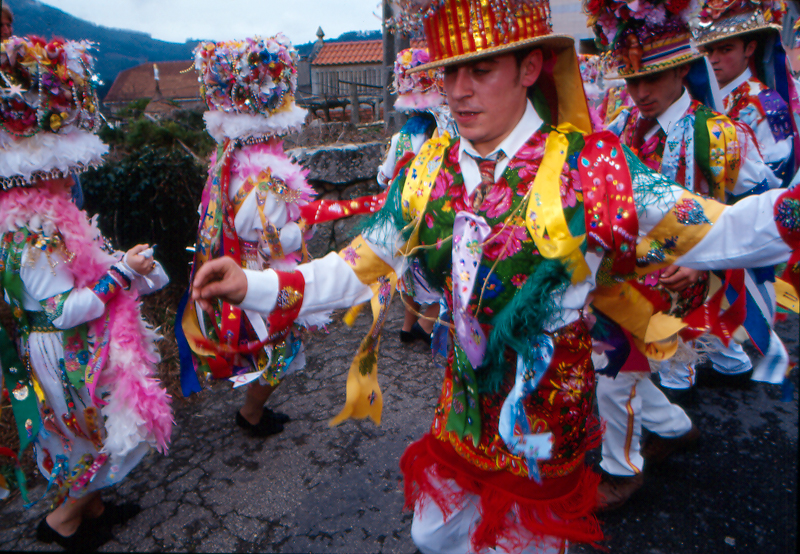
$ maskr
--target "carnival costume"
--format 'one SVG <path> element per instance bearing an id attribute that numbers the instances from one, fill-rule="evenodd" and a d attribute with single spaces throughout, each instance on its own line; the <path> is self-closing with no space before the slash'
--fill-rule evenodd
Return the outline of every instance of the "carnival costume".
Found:
<path id="1" fill-rule="evenodd" d="M 217 151 L 211 156 L 209 174 L 202 196 L 193 273 L 207 261 L 222 256 L 232 257 L 245 268 L 256 270 L 271 268 L 289 272 L 301 262 L 310 260 L 305 243 L 314 234 L 301 217 L 301 211 L 317 194 L 306 180 L 306 171 L 286 157 L 279 136 L 301 127 L 308 112 L 294 104 L 297 81 L 296 52 L 286 36 L 279 34 L 274 37 L 200 44 L 195 50 L 195 63 L 202 94 L 209 109 L 204 115 L 208 132 L 218 143 Z M 270 335 L 269 324 L 258 314 L 219 302 L 213 315 L 204 313 L 198 306 L 184 312 L 182 329 L 194 355 L 198 375 L 231 380 L 236 387 L 255 380 L 276 387 L 284 376 L 304 366 L 305 358 L 301 340 L 302 329 L 326 323 L 327 317 L 307 318 L 285 332 L 278 343 L 247 348 Z M 185 394 L 199 390 L 199 383 L 191 367 L 182 369 L 182 382 Z M 208 350 L 206 337 L 229 346 L 227 351 Z"/>
<path id="2" fill-rule="evenodd" d="M 596 542 L 602 534 L 592 513 L 598 477 L 585 465 L 585 452 L 599 441 L 600 430 L 592 416 L 594 380 L 589 332 L 581 315 L 605 250 L 618 254 L 613 272 L 626 275 L 636 271 L 636 236 L 647 236 L 646 244 L 668 233 L 676 239 L 668 260 L 691 266 L 725 265 L 725 241 L 720 238 L 741 217 L 761 217 L 762 224 L 749 227 L 736 264 L 787 258 L 791 249 L 782 242 L 771 211 L 778 192 L 744 201 L 735 212 L 695 195 L 648 170 L 611 133 L 588 134 L 590 122 L 572 39 L 551 34 L 548 2 L 460 0 L 434 3 L 420 12 L 407 7 L 400 15 L 424 27 L 432 61 L 416 70 L 462 63 L 531 46 L 545 49 L 545 68 L 531 93 L 540 112 L 529 103 L 521 120 L 497 149 L 506 155 L 491 169 L 480 169 L 469 141 L 445 136 L 427 142 L 415 159 L 403 166 L 391 186 L 385 206 L 365 232 L 341 252 L 300 266 L 292 273 L 245 271 L 248 284 L 242 307 L 285 319 L 351 305 L 372 298 L 375 323 L 350 368 L 345 407 L 334 422 L 350 417 L 379 419 L 382 401 L 375 368 L 380 329 L 397 275 L 405 269 L 407 257 L 419 257 L 431 284 L 441 288 L 446 300 L 449 323 L 449 347 L 445 378 L 430 433 L 408 447 L 401 461 L 409 507 L 416 507 L 411 535 L 421 550 L 483 551 L 493 547 L 507 551 L 562 552 L 566 541 Z M 290 294 L 300 300 L 290 305 L 283 300 Z"/>
<path id="3" fill-rule="evenodd" d="M 381 187 L 388 187 L 397 170 L 407 161 L 406 156 L 415 156 L 423 144 L 433 136 L 440 136 L 446 132 L 455 133 L 454 125 L 441 90 L 441 71 L 432 70 L 410 73 L 408 70 L 430 62 L 427 49 L 409 48 L 398 53 L 394 67 L 393 87 L 398 96 L 394 106 L 397 111 L 407 114 L 409 118 L 400 131 L 393 135 L 384 161 L 378 170 L 377 182 Z M 419 265 L 413 262 L 397 283 L 398 291 L 422 305 L 438 304 L 441 295 L 433 290 L 427 282 Z M 421 328 L 417 330 L 412 327 L 412 332 L 425 333 Z M 401 331 L 401 340 L 405 335 Z"/>
<path id="4" fill-rule="evenodd" d="M 746 43 L 754 39 L 758 44 L 753 59 L 759 77 L 754 76 L 750 67 L 722 88 L 724 111 L 730 118 L 751 128 L 763 158 L 781 183 L 788 183 L 794 175 L 800 150 L 800 136 L 797 132 L 797 125 L 800 120 L 800 104 L 796 87 L 780 37 L 786 6 L 784 0 L 738 0 L 730 3 L 711 0 L 704 3 L 694 33 L 696 42 L 701 49 L 734 37 L 740 38 Z M 779 384 L 787 372 L 789 359 L 785 346 L 772 328 L 776 311 L 775 275 L 771 267 L 747 272 L 749 294 L 747 316 L 744 328 L 756 349 L 764 356 L 752 375 L 755 379 Z M 721 348 L 716 340 L 706 347 L 706 353 L 716 371 L 726 374 L 743 374 L 754 369 L 749 359 L 739 346 L 733 351 Z"/>
<path id="5" fill-rule="evenodd" d="M 754 55 L 754 63 L 758 76 L 753 75 L 750 67 L 722 88 L 724 111 L 733 120 L 744 123 L 752 129 L 764 159 L 782 183 L 789 183 L 798 166 L 800 141 L 796 129 L 800 121 L 800 100 L 781 39 L 782 19 L 786 11 L 786 0 L 738 0 L 723 2 L 719 0 L 706 0 L 703 4 L 694 33 L 695 43 L 701 48 L 735 37 L 745 40 L 756 40 L 759 44 Z"/>
<path id="6" fill-rule="evenodd" d="M 4 150 L 0 160 L 0 279 L 6 301 L 10 304 L 19 336 L 16 351 L 0 329 L 0 346 L 4 383 L 9 392 L 19 433 L 20 453 L 32 442 L 39 468 L 48 482 L 47 491 L 55 489 L 53 506 L 122 481 L 152 446 L 165 453 L 173 421 L 168 395 L 155 377 L 159 356 L 154 342 L 159 338 L 142 317 L 138 296 L 163 287 L 168 281 L 159 263 L 146 277 L 130 269 L 123 254 L 110 248 L 93 220 L 71 202 L 68 193 L 52 182 L 101 164 L 107 148 L 95 134 L 102 121 L 94 88 L 97 82 L 87 42 L 12 37 L 3 43 L 0 55 L 0 144 Z"/>

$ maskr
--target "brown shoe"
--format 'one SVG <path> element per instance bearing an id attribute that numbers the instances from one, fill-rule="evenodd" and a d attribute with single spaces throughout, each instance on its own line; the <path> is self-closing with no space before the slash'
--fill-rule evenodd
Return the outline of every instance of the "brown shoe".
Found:
<path id="1" fill-rule="evenodd" d="M 641 451 L 642 457 L 650 464 L 659 464 L 663 462 L 671 455 L 677 452 L 688 450 L 696 446 L 700 436 L 700 430 L 693 424 L 690 430 L 683 435 L 672 438 L 665 438 L 653 433 L 649 435 Z"/>
<path id="2" fill-rule="evenodd" d="M 595 511 L 611 511 L 619 508 L 643 485 L 644 477 L 642 473 L 631 476 L 619 476 L 609 474 L 603 471 L 601 475 L 601 481 L 597 490 L 597 503 Z"/>

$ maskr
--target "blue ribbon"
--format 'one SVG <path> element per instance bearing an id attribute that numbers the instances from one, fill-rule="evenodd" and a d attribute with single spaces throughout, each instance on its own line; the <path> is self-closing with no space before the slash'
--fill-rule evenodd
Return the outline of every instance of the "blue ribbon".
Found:
<path id="1" fill-rule="evenodd" d="M 179 352 L 181 389 L 184 397 L 189 397 L 191 394 L 202 391 L 196 372 L 191 350 L 185 336 L 182 327 L 183 314 L 187 304 L 189 291 L 187 290 L 182 297 L 179 303 L 174 323 L 174 331 Z"/>
<path id="2" fill-rule="evenodd" d="M 515 382 L 513 388 L 505 400 L 501 409 L 498 428 L 499 433 L 510 452 L 525 458 L 528 466 L 529 477 L 538 483 L 542 482 L 541 476 L 536 459 L 549 459 L 552 442 L 552 432 L 533 434 L 524 410 L 523 401 L 537 386 L 552 360 L 554 349 L 554 344 L 550 336 L 543 334 L 531 340 L 532 357 L 534 362 L 531 368 L 526 365 L 522 356 L 518 355 Z"/>

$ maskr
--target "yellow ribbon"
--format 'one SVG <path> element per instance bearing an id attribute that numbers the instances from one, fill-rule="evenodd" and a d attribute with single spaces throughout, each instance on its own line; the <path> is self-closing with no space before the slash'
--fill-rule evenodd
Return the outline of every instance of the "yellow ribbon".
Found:
<path id="1" fill-rule="evenodd" d="M 435 137 L 425 142 L 412 162 L 407 174 L 402 193 L 402 207 L 404 219 L 415 224 L 414 230 L 404 250 L 405 255 L 418 244 L 418 232 L 422 215 L 427 204 L 436 178 L 441 168 L 445 152 L 450 143 L 450 134 L 446 132 L 441 136 Z"/>
<path id="2" fill-rule="evenodd" d="M 547 258 L 558 258 L 565 262 L 571 271 L 573 284 L 587 278 L 590 272 L 580 248 L 585 239 L 585 234 L 574 237 L 570 233 L 563 210 L 560 189 L 561 176 L 568 150 L 567 132 L 580 132 L 570 124 L 563 124 L 549 134 L 545 146 L 545 153 L 531 189 L 526 214 L 526 224 L 540 254 Z"/>
<path id="3" fill-rule="evenodd" d="M 735 127 L 728 117 L 720 115 L 709 118 L 707 122 L 710 144 L 709 161 L 714 179 L 713 189 L 714 197 L 723 203 L 725 200 L 725 191 L 732 191 L 737 181 L 740 165 L 739 147 Z"/>
<path id="4" fill-rule="evenodd" d="M 345 406 L 328 424 L 333 427 L 348 419 L 361 419 L 369 417 L 379 425 L 381 420 L 382 406 L 382 395 L 378 381 L 377 368 L 377 359 L 381 330 L 385 318 L 385 311 L 391 302 L 397 281 L 396 275 L 392 268 L 377 256 L 362 237 L 358 237 L 339 254 L 351 267 L 361 282 L 372 289 L 373 295 L 370 302 L 373 315 L 373 323 L 351 364 L 347 377 Z M 387 289 L 383 292 L 389 296 L 382 305 L 380 291 L 382 277 L 386 277 L 383 284 Z M 384 313 L 381 318 L 382 309 Z"/>

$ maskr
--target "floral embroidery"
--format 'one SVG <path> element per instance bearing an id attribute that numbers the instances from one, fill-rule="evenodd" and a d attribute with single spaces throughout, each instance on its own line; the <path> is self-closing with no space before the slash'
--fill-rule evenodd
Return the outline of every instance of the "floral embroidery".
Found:
<path id="1" fill-rule="evenodd" d="M 640 267 L 649 265 L 662 263 L 666 260 L 666 256 L 674 254 L 674 249 L 677 243 L 677 235 L 666 239 L 663 244 L 656 240 L 652 240 L 650 243 L 650 248 L 644 256 L 637 258 L 637 263 Z"/>
<path id="2" fill-rule="evenodd" d="M 528 275 L 520 273 L 521 274 L 514 275 L 511 279 L 511 283 L 518 288 L 523 286 L 527 280 L 528 276 Z"/>
<path id="3" fill-rule="evenodd" d="M 355 266 L 360 257 L 356 250 L 353 246 L 348 246 L 344 251 L 344 257 L 345 261 L 351 265 Z"/>

